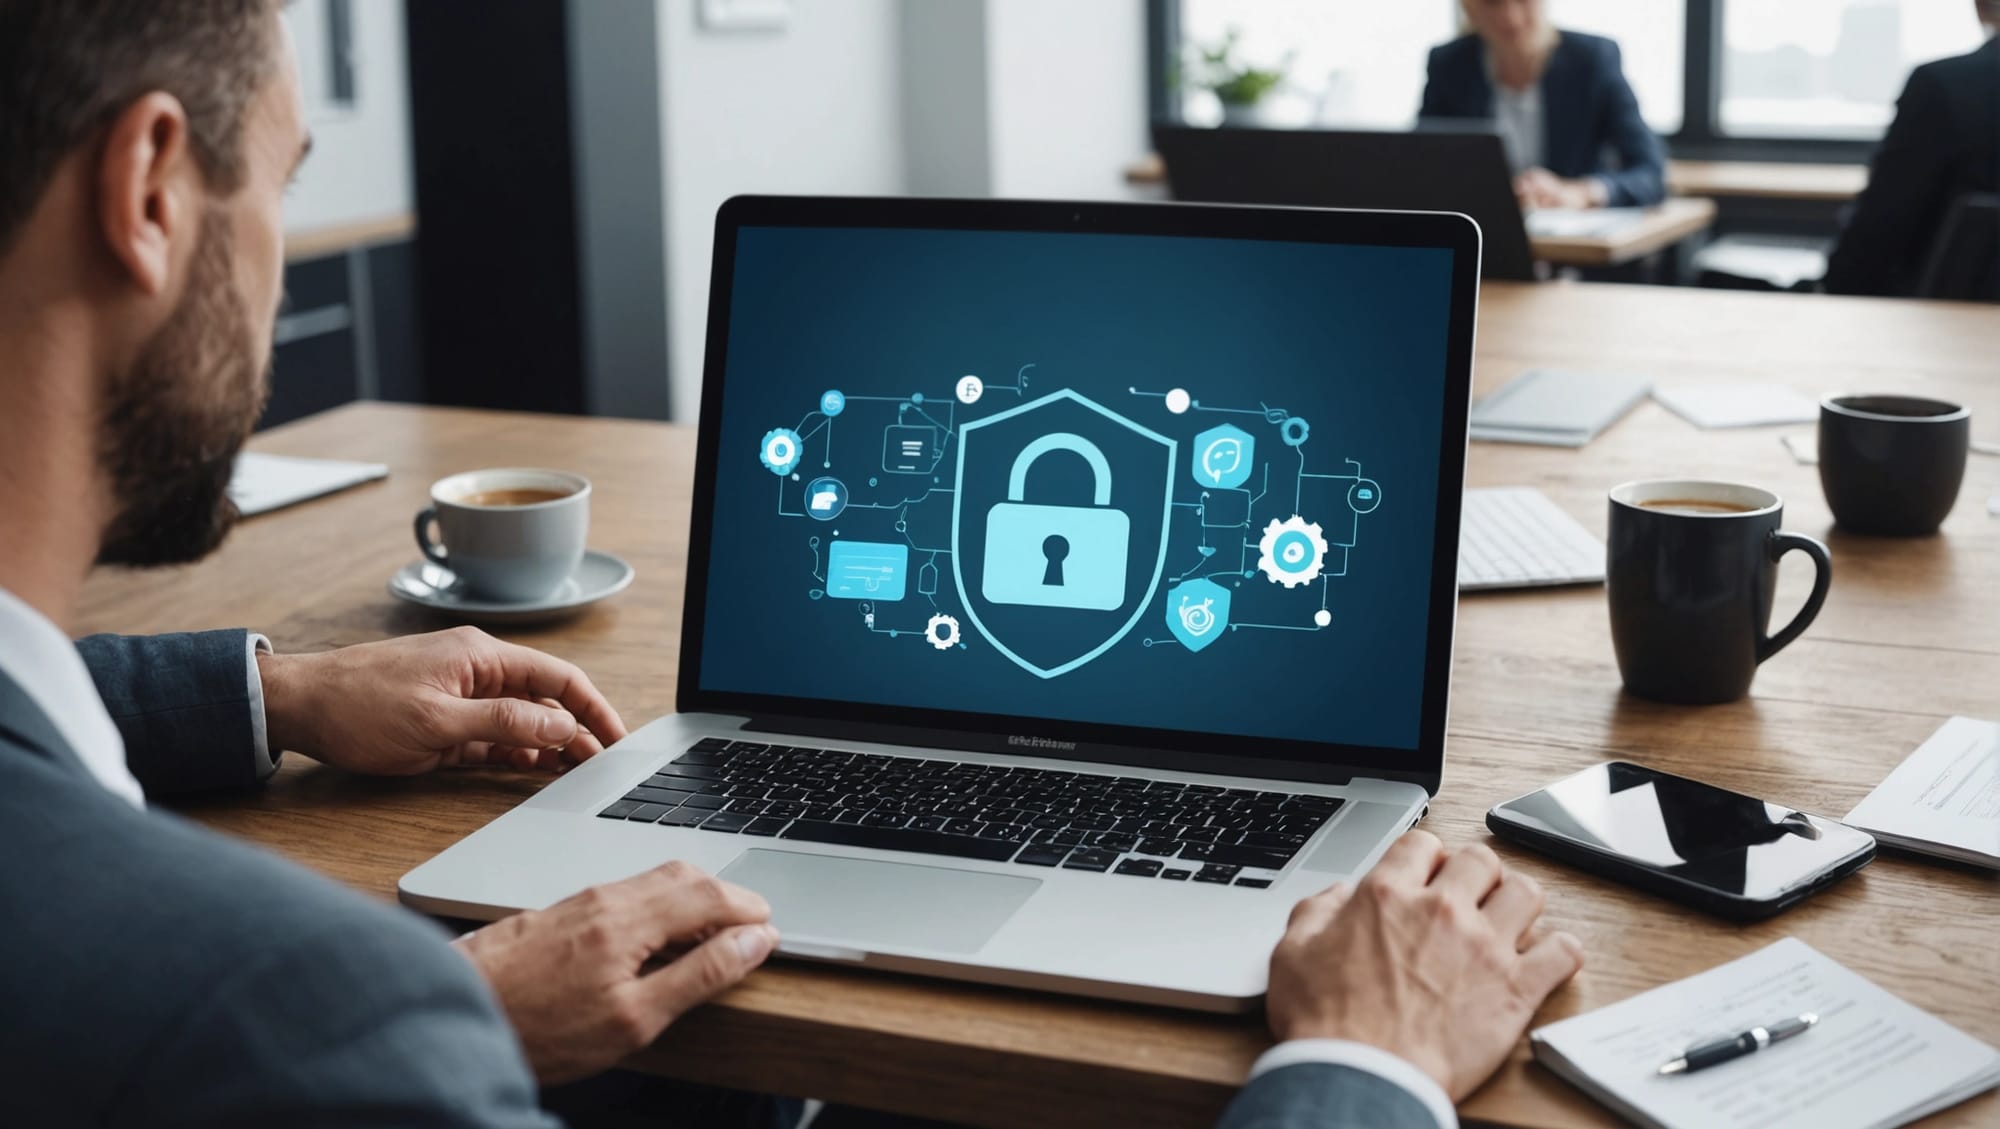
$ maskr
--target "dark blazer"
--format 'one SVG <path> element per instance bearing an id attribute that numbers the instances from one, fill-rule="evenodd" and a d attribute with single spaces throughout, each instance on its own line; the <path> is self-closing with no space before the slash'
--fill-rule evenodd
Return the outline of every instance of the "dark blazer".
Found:
<path id="1" fill-rule="evenodd" d="M 244 1129 L 269 1126 L 488 1127 L 548 1129 L 519 1045 L 483 981 L 430 923 L 164 813 L 138 811 L 99 785 L 35 703 L 0 674 L 0 996 L 0 1125 Z M 225 639 L 95 640 L 85 648 L 100 684 L 110 683 L 118 720 L 143 778 L 207 784 L 255 775 L 247 750 L 247 675 L 240 631 Z M 196 762 L 177 772 L 156 761 L 171 752 Z M 198 716 L 218 726 L 199 735 Z"/>
<path id="2" fill-rule="evenodd" d="M 258 781 L 248 687 L 248 633 L 240 629 L 142 637 L 94 635 L 76 643 L 110 715 L 124 737 L 128 766 L 150 796 L 252 785 Z"/>
<path id="3" fill-rule="evenodd" d="M 1835 293 L 1870 295 L 1913 295 L 1951 203 L 1962 194 L 2000 190 L 2000 37 L 1969 54 L 1925 64 L 1912 71 L 1890 127 L 1871 162 L 1870 177 L 1829 260 L 1824 288 Z"/>
<path id="4" fill-rule="evenodd" d="M 1665 148 L 1643 120 L 1635 97 L 1622 72 L 1621 53 L 1614 40 L 1563 30 L 1540 83 L 1544 124 L 1544 164 L 1550 171 L 1565 178 L 1598 177 L 1606 183 L 1611 206 L 1654 204 L 1665 197 Z M 1477 36 L 1468 35 L 1433 49 L 1429 55 L 1428 77 L 1419 117 L 1423 119 L 1493 119 L 1493 84 L 1486 74 L 1483 43 Z"/>
<path id="5" fill-rule="evenodd" d="M 1236 1096 L 1219 1121 L 1216 1129 L 1441 1129 L 1438 1123 L 1421 1101 L 1398 1086 L 1372 1074 L 1349 1067 L 1329 1064 L 1299 1064 L 1276 1069 L 1253 1080 Z"/>

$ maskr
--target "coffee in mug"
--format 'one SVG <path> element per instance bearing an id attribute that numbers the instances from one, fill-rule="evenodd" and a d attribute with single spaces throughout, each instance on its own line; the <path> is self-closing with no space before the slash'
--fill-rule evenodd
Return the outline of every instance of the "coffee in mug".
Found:
<path id="1" fill-rule="evenodd" d="M 1639 696 L 1670 703 L 1701 704 L 1731 701 L 1746 695 L 1759 665 L 1798 637 L 1819 613 L 1830 583 L 1831 561 L 1826 547 L 1813 538 L 1781 530 L 1782 499 L 1759 487 L 1717 482 L 1662 480 L 1624 484 L 1610 491 L 1606 581 L 1614 648 L 1626 689 Z M 1816 565 L 1815 585 L 1800 612 L 1777 634 L 1768 634 L 1779 557 L 1794 549 L 1807 553 Z"/>
<path id="2" fill-rule="evenodd" d="M 510 490 L 493 490 L 469 494 L 455 500 L 460 504 L 475 506 L 510 506 L 531 505 L 554 500 L 568 496 L 572 492 L 542 489 L 514 489 Z"/>
<path id="3" fill-rule="evenodd" d="M 1969 411 L 1961 405 L 1919 397 L 1885 396 L 1832 396 L 1821 402 L 1818 441 L 1820 480 L 1835 521 L 1846 531 L 1878 536 L 1924 536 L 1935 532 L 1952 509 L 1963 483 L 1970 441 Z"/>
<path id="4" fill-rule="evenodd" d="M 557 471 L 525 468 L 503 468 L 468 472 L 441 479 L 431 487 L 431 505 L 415 516 L 415 538 L 428 559 L 452 573 L 471 596 L 499 602 L 526 603 L 551 596 L 570 578 L 583 558 L 588 527 L 590 483 L 580 476 Z"/>
<path id="5" fill-rule="evenodd" d="M 1674 498 L 1640 503 L 1642 508 L 1671 513 L 1694 514 L 1721 514 L 1750 512 L 1750 507 L 1723 502 L 1688 498 Z"/>

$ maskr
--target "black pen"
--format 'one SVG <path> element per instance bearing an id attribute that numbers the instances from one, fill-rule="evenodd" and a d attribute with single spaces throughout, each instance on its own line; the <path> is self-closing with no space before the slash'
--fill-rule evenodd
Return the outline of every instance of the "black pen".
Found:
<path id="1" fill-rule="evenodd" d="M 1681 1056 L 1661 1066 L 1658 1071 L 1661 1076 L 1696 1072 L 1752 1053 L 1804 1033 L 1819 1021 L 1815 1013 L 1804 1013 L 1796 1018 L 1782 1020 L 1766 1027 L 1756 1027 L 1737 1035 L 1700 1044 L 1687 1049 Z"/>

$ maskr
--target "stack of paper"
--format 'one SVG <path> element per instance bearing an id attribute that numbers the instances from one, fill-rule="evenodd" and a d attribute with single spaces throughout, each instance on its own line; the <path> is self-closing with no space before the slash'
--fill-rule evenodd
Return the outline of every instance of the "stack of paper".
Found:
<path id="1" fill-rule="evenodd" d="M 1653 388 L 1653 398 L 1694 425 L 1704 429 L 1748 427 L 1817 421 L 1819 409 L 1816 401 L 1786 386 L 1763 381 L 1702 381 L 1663 384 Z"/>
<path id="2" fill-rule="evenodd" d="M 1646 395 L 1651 383 L 1649 378 L 1627 374 L 1538 369 L 1526 372 L 1471 407 L 1470 436 L 1474 439 L 1580 447 L 1624 415 Z"/>
<path id="3" fill-rule="evenodd" d="M 298 503 L 387 476 L 386 465 L 282 456 L 245 452 L 237 457 L 228 492 L 242 515 L 247 517 Z"/>
<path id="4" fill-rule="evenodd" d="M 1788 938 L 1740 959 L 1605 1008 L 1539 1029 L 1531 1035 L 1535 1057 L 1547 1067 L 1640 1126 L 1662 1129 L 1893 1129 L 2000 1085 L 2000 1051 L 1904 1001 L 1794 938 Z M 1695 1043 L 1806 1014 L 1816 1014 L 1819 1024 L 1800 1036 L 1723 1064 L 1688 1074 L 1661 1076 L 1657 1069 Z"/>
<path id="5" fill-rule="evenodd" d="M 1527 231 L 1532 238 L 1607 238 L 1642 221 L 1647 213 L 1643 207 L 1609 207 L 1588 209 L 1540 208 L 1529 211 L 1523 216 Z"/>
<path id="6" fill-rule="evenodd" d="M 2000 869 L 2000 724 L 1956 716 L 1944 724 L 1847 815 L 1845 822 L 1868 831 L 1888 845 L 1986 868 Z"/>

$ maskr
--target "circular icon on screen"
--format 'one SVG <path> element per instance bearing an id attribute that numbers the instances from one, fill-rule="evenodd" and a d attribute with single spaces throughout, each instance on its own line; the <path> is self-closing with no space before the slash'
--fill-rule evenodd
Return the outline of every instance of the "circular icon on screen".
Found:
<path id="1" fill-rule="evenodd" d="M 806 512 L 810 517 L 823 521 L 830 521 L 838 517 L 844 510 L 848 501 L 848 490 L 841 481 L 832 477 L 822 477 L 814 480 L 807 487 L 805 499 Z"/>

